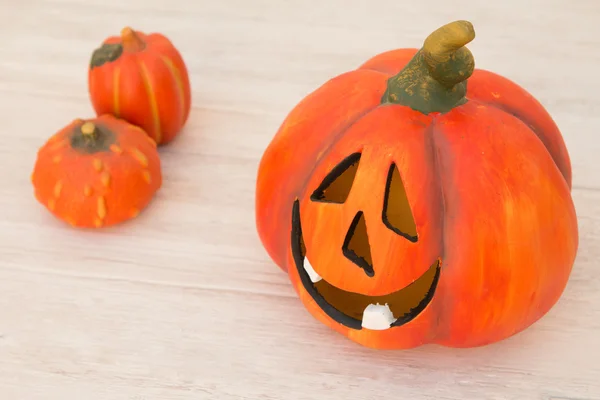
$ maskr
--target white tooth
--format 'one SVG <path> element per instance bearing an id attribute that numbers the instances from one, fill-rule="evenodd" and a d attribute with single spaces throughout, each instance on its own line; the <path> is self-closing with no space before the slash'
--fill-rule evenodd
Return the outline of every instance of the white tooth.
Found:
<path id="1" fill-rule="evenodd" d="M 376 330 L 384 330 L 390 328 L 391 324 L 395 322 L 395 319 L 388 305 L 370 304 L 365 309 L 363 313 L 362 322 L 362 327 L 367 329 Z"/>
<path id="2" fill-rule="evenodd" d="M 304 263 L 304 268 L 305 270 L 308 274 L 310 278 L 313 283 L 316 283 L 322 280 L 321 276 L 316 272 L 308 260 L 308 258 L 305 258 Z"/>

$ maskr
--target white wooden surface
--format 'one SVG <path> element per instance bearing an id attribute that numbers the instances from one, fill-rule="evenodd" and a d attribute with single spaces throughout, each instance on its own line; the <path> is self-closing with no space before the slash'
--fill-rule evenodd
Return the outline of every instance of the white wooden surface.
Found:
<path id="1" fill-rule="evenodd" d="M 0 0 L 0 367 L 0 400 L 20 400 L 377 399 L 600 399 L 600 162 L 600 27 L 600 3 L 596 0 L 473 1 L 245 0 Z M 494 70 L 520 83 L 545 104 L 564 133 L 574 167 L 574 195 L 580 224 L 580 249 L 570 283 L 560 302 L 545 318 L 525 332 L 503 342 L 479 349 L 455 350 L 432 346 L 401 352 L 379 352 L 361 348 L 317 323 L 302 307 L 283 273 L 269 260 L 258 239 L 254 223 L 254 181 L 259 157 L 288 111 L 305 95 L 334 75 L 352 69 L 376 53 L 396 47 L 417 47 L 434 28 L 456 19 L 470 19 L 478 34 L 471 47 L 479 67 Z M 113 229 L 93 232 L 76 231 L 55 220 L 35 201 L 29 179 L 37 150 L 48 136 L 75 118 L 93 115 L 87 98 L 86 67 L 91 52 L 105 36 L 118 33 L 125 24 L 141 30 L 163 32 L 179 47 L 189 67 L 193 88 L 193 111 L 184 134 L 162 152 L 165 183 L 153 205 L 135 221 Z"/>

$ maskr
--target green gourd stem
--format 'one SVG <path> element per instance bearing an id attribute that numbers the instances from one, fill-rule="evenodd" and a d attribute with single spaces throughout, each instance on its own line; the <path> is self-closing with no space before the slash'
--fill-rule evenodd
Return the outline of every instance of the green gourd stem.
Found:
<path id="1" fill-rule="evenodd" d="M 113 62 L 120 58 L 123 53 L 123 45 L 120 43 L 106 43 L 101 46 L 93 52 L 90 62 L 90 69 L 92 69 L 103 66 L 104 64 Z"/>
<path id="2" fill-rule="evenodd" d="M 475 38 L 475 32 L 471 23 L 467 21 L 455 21 L 441 27 L 428 36 L 424 42 L 423 46 L 400 72 L 388 80 L 387 89 L 382 99 L 382 103 L 390 103 L 404 105 L 425 114 L 436 112 L 445 113 L 466 102 L 467 81 L 474 71 L 475 63 L 472 53 L 464 46 Z"/>
<path id="3" fill-rule="evenodd" d="M 115 143 L 116 141 L 115 135 L 108 129 L 99 127 L 91 121 L 87 121 L 75 128 L 71 136 L 70 142 L 72 148 L 80 152 L 90 154 L 109 150 L 111 144 Z"/>
<path id="4" fill-rule="evenodd" d="M 117 60 L 122 56 L 124 52 L 128 52 L 133 53 L 143 51 L 146 47 L 146 43 L 135 30 L 129 27 L 124 27 L 120 33 L 121 41 L 117 43 L 104 43 L 93 52 L 90 62 L 90 69 L 92 69 L 103 66 L 104 64 L 113 62 Z"/>

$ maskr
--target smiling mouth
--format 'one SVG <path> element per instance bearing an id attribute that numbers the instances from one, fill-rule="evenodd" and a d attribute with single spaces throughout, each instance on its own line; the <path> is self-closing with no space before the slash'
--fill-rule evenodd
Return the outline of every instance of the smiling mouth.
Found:
<path id="1" fill-rule="evenodd" d="M 432 299 L 440 277 L 440 259 L 436 260 L 423 275 L 406 287 L 390 294 L 381 296 L 369 296 L 343 290 L 332 285 L 320 277 L 306 257 L 306 250 L 303 237 L 300 219 L 299 203 L 297 199 L 293 204 L 291 246 L 294 260 L 301 281 L 306 291 L 329 317 L 349 328 L 359 330 L 363 328 L 374 330 L 383 330 L 403 325 L 411 321 L 425 309 Z"/>

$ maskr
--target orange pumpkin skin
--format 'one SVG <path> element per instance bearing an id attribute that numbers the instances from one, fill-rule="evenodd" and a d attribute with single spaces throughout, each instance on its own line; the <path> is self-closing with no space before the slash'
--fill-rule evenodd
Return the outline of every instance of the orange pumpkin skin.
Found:
<path id="1" fill-rule="evenodd" d="M 359 344 L 377 349 L 404 349 L 431 343 L 452 347 L 474 347 L 496 342 L 520 332 L 546 314 L 559 299 L 568 281 L 578 246 L 577 218 L 570 193 L 571 169 L 568 152 L 558 128 L 541 104 L 517 84 L 490 72 L 476 69 L 468 80 L 466 102 L 446 112 L 421 113 L 405 105 L 382 102 L 389 79 L 400 72 L 417 55 L 418 49 L 401 49 L 380 54 L 356 69 L 334 78 L 306 97 L 291 111 L 263 155 L 258 170 L 256 198 L 256 220 L 259 236 L 272 259 L 287 273 L 304 306 L 316 319 Z M 293 246 L 295 226 L 291 219 L 294 214 L 300 222 L 305 256 L 322 280 L 344 291 L 369 296 L 382 296 L 403 289 L 425 274 L 437 259 L 440 263 L 437 285 L 427 305 L 407 323 L 381 330 L 352 328 L 332 318 L 309 292 L 300 275 Z M 381 221 L 386 179 L 391 163 L 398 167 L 419 239 L 415 244 L 389 230 Z M 354 152 L 362 154 L 348 197 L 343 204 L 314 202 L 310 196 L 335 166 Z M 358 209 L 363 212 L 375 274 L 371 278 L 342 254 L 342 245 Z"/>
<path id="2" fill-rule="evenodd" d="M 106 39 L 100 48 L 94 51 L 90 63 L 88 78 L 88 86 L 90 98 L 97 115 L 112 114 L 142 128 L 159 144 L 166 144 L 172 141 L 183 127 L 188 118 L 191 105 L 191 95 L 189 78 L 187 68 L 179 52 L 165 35 L 157 33 L 147 34 L 124 27 L 120 36 L 113 36 Z"/>
<path id="3" fill-rule="evenodd" d="M 52 136 L 39 150 L 31 179 L 35 190 L 35 197 L 42 204 L 56 217 L 76 227 L 87 228 L 108 227 L 136 217 L 149 203 L 162 184 L 161 165 L 155 142 L 140 128 L 107 114 L 94 119 L 85 120 L 77 119 Z"/>

